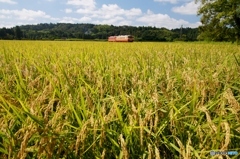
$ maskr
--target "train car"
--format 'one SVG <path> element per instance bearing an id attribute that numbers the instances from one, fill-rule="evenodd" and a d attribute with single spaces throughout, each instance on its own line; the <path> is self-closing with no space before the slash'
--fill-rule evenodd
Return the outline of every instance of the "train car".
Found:
<path id="1" fill-rule="evenodd" d="M 109 42 L 133 42 L 134 41 L 134 37 L 130 35 L 121 35 L 117 36 L 110 36 L 108 39 Z"/>
<path id="2" fill-rule="evenodd" d="M 108 36 L 108 41 L 111 42 L 115 42 L 116 40 L 116 36 L 110 36 L 109 38 Z"/>

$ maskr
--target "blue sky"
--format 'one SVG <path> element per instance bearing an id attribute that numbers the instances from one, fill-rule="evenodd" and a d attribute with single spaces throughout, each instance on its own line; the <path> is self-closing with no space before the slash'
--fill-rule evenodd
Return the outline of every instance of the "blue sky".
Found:
<path id="1" fill-rule="evenodd" d="M 198 27 L 200 24 L 200 17 L 196 15 L 199 4 L 195 4 L 195 0 L 0 0 L 0 27 L 12 27 L 18 25 L 45 23 L 81 23 L 104 24 L 108 24 L 118 26 L 124 25 L 139 26 L 146 26 L 165 27 L 169 29 L 176 28 L 180 28 L 182 24 L 185 27 Z"/>

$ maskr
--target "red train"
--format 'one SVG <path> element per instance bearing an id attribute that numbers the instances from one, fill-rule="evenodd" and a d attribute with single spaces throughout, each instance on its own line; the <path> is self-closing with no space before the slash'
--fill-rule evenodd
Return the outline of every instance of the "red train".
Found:
<path id="1" fill-rule="evenodd" d="M 134 37 L 131 35 L 120 35 L 118 36 L 112 36 L 108 37 L 108 41 L 111 42 L 133 42 L 134 41 Z"/>

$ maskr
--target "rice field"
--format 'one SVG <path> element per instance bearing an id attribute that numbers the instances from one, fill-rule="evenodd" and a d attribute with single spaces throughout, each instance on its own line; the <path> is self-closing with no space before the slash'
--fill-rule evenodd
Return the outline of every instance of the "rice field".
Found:
<path id="1" fill-rule="evenodd" d="M 240 47 L 229 43 L 133 43 L 84 42 L 46 41 L 0 41 L 0 159 L 7 159 L 80 159 L 112 159 L 116 158 L 123 159 L 175 159 L 240 158 Z M 210 151 L 234 151 L 235 155 L 211 155 Z"/>

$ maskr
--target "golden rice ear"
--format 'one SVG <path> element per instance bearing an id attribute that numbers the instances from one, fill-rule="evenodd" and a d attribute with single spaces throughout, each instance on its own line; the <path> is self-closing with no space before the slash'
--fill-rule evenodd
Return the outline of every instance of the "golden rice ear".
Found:
<path id="1" fill-rule="evenodd" d="M 217 132 L 217 128 L 215 124 L 212 122 L 211 117 L 208 110 L 207 111 L 206 107 L 202 106 L 199 110 L 203 111 L 205 113 L 207 120 L 208 123 L 210 127 L 214 132 L 215 134 Z"/>
<path id="2" fill-rule="evenodd" d="M 127 145 L 124 139 L 122 134 L 121 133 L 119 137 L 121 148 L 121 150 L 123 154 L 123 159 L 129 159 L 129 154 L 127 150 L 128 150 Z"/>
<path id="3" fill-rule="evenodd" d="M 155 159 L 161 159 L 159 150 L 155 145 Z"/>
<path id="4" fill-rule="evenodd" d="M 222 125 L 224 125 L 225 135 L 225 139 L 224 144 L 221 148 L 221 151 L 225 151 L 228 150 L 228 146 L 230 142 L 230 128 L 228 122 L 224 121 Z"/>
<path id="5" fill-rule="evenodd" d="M 105 159 L 106 151 L 106 149 L 104 149 L 101 156 L 101 159 Z"/>
<path id="6" fill-rule="evenodd" d="M 85 140 L 87 136 L 88 132 L 88 128 L 90 121 L 88 121 L 90 120 L 86 121 L 84 125 L 82 127 L 77 136 L 77 138 L 75 146 L 75 155 L 78 156 L 82 156 L 82 155 L 84 151 L 83 151 L 85 148 Z"/>
<path id="7" fill-rule="evenodd" d="M 152 150 L 153 152 L 151 144 L 148 144 L 148 159 L 152 159 Z"/>
<path id="8" fill-rule="evenodd" d="M 240 113 L 240 105 L 239 103 L 234 96 L 232 91 L 229 87 L 224 93 L 223 96 L 225 98 L 232 109 L 231 108 L 232 112 L 232 113 L 237 114 L 238 114 L 239 111 Z"/>

